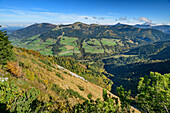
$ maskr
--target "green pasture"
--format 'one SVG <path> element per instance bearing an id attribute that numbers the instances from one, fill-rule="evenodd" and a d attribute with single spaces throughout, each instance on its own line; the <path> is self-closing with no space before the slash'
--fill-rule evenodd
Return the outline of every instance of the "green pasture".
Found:
<path id="1" fill-rule="evenodd" d="M 85 52 L 94 53 L 104 53 L 104 49 L 102 47 L 100 43 L 97 39 L 90 39 L 90 41 L 85 42 L 84 40 L 83 44 L 83 48 L 85 48 Z M 91 46 L 87 44 L 92 44 L 96 46 Z"/>
<path id="2" fill-rule="evenodd" d="M 72 42 L 72 45 L 76 45 L 76 43 L 74 41 L 78 40 L 78 38 L 70 37 L 63 36 L 62 38 L 61 36 L 60 44 L 66 45 L 70 45 Z"/>
<path id="3" fill-rule="evenodd" d="M 103 45 L 113 46 L 117 44 L 115 43 L 119 40 L 113 39 L 109 39 L 103 38 L 101 41 Z"/>
<path id="4" fill-rule="evenodd" d="M 87 44 L 91 44 L 100 46 L 101 45 L 99 41 L 96 39 L 89 39 L 91 40 L 86 42 Z"/>

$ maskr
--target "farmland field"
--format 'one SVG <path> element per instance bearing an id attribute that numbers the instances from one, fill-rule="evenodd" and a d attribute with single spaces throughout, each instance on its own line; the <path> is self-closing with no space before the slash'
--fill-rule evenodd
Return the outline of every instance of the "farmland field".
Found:
<path id="1" fill-rule="evenodd" d="M 76 40 L 78 40 L 78 38 L 70 37 L 63 36 L 62 38 L 61 36 L 60 43 L 62 46 L 63 47 L 58 48 L 62 50 L 61 51 L 59 54 L 60 56 L 67 55 L 73 55 L 73 51 L 76 53 L 80 53 L 79 48 L 78 48 Z"/>
<path id="2" fill-rule="evenodd" d="M 87 42 L 87 40 L 83 42 L 83 48 L 85 48 L 85 52 L 94 53 L 104 53 L 104 49 L 102 47 L 100 43 L 97 39 L 91 39 L 89 40 Z"/>
<path id="3" fill-rule="evenodd" d="M 61 36 L 60 44 L 68 45 L 72 44 L 71 45 L 77 46 L 76 45 L 75 41 L 79 39 L 77 38 L 69 37 L 63 36 L 62 38 Z"/>
<path id="4" fill-rule="evenodd" d="M 111 46 L 118 45 L 115 43 L 119 40 L 113 39 L 109 39 L 103 38 L 101 41 L 102 44 L 105 45 Z"/>

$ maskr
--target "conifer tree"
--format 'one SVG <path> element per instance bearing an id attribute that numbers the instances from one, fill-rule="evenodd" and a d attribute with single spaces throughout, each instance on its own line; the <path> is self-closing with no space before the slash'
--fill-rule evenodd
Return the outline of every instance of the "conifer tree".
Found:
<path id="1" fill-rule="evenodd" d="M 169 83 L 170 74 L 166 74 L 162 75 L 160 73 L 154 72 L 156 73 L 152 72 L 150 74 L 150 79 L 148 76 L 142 77 L 140 79 L 138 87 L 139 94 L 137 96 L 139 107 L 140 107 L 142 112 L 148 112 L 148 113 L 152 112 L 169 113 L 170 100 L 170 87 L 169 89 L 170 81 Z"/>
<path id="2" fill-rule="evenodd" d="M 119 96 L 121 103 L 121 107 L 122 111 L 125 111 L 130 112 L 130 104 L 131 102 L 130 97 L 131 91 L 129 90 L 128 92 L 124 90 L 125 89 L 121 86 L 119 87 L 117 87 L 118 96 Z"/>
<path id="3" fill-rule="evenodd" d="M 13 46 L 9 44 L 11 43 L 8 39 L 8 37 L 5 31 L 4 32 L 0 30 L 0 64 L 5 64 L 8 62 L 6 61 L 12 59 L 13 54 L 12 50 Z"/>

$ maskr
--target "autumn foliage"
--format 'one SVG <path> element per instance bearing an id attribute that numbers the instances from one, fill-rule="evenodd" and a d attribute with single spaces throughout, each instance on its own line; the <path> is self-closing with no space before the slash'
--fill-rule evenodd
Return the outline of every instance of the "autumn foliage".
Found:
<path id="1" fill-rule="evenodd" d="M 21 77 L 23 74 L 22 69 L 23 68 L 19 67 L 18 63 L 14 62 L 9 62 L 8 60 L 7 65 L 7 71 L 8 71 L 13 74 L 13 75 L 17 77 Z"/>

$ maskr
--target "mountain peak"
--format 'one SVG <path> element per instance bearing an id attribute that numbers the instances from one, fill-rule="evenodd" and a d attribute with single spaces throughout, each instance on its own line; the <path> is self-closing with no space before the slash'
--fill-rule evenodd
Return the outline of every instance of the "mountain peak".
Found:
<path id="1" fill-rule="evenodd" d="M 80 22 L 76 22 L 72 24 L 75 25 L 81 25 L 79 24 L 83 25 L 87 25 L 87 24 Z"/>
<path id="2" fill-rule="evenodd" d="M 134 26 L 149 26 L 147 27 L 152 26 L 156 24 L 150 22 L 146 22 L 142 24 L 137 24 Z"/>
<path id="3" fill-rule="evenodd" d="M 116 26 L 124 26 L 125 24 L 118 23 L 116 24 L 114 25 Z"/>
<path id="4" fill-rule="evenodd" d="M 154 25 L 154 24 L 150 22 L 146 22 L 140 25 L 145 25 L 149 26 Z"/>
<path id="5" fill-rule="evenodd" d="M 48 23 L 36 23 L 30 26 L 36 26 L 40 27 L 45 26 L 52 26 L 50 27 L 55 26 L 56 26 L 56 25 Z M 29 26 L 28 25 L 28 27 L 29 27 Z"/>

